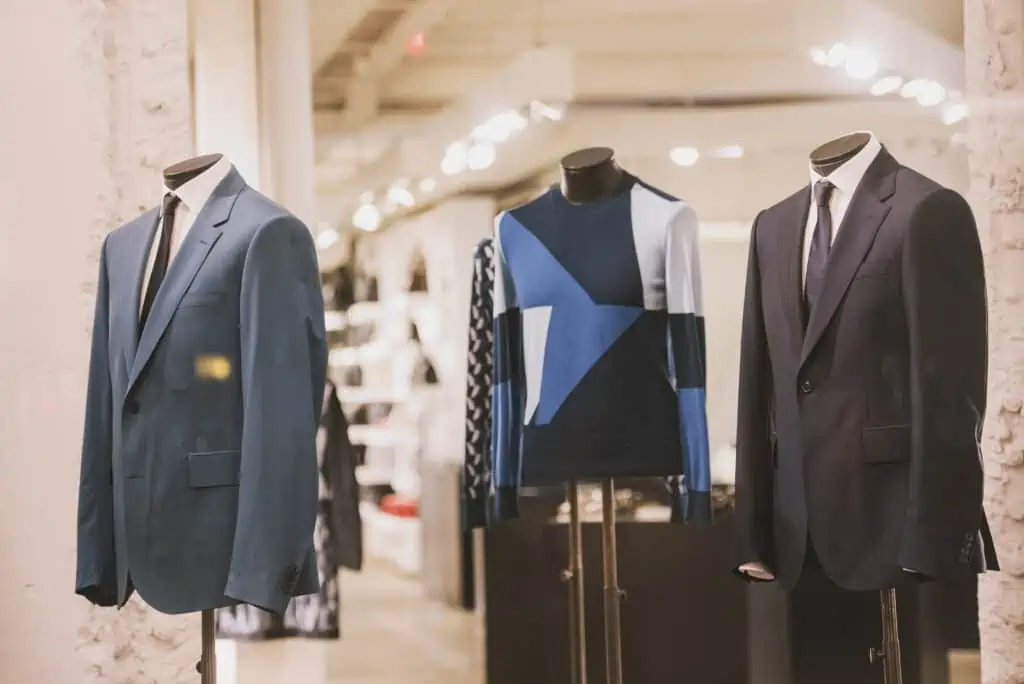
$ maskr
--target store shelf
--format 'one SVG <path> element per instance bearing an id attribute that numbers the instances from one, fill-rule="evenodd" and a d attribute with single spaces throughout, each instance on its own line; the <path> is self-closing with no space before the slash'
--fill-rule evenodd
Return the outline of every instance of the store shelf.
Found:
<path id="1" fill-rule="evenodd" d="M 431 301 L 427 293 L 418 292 L 414 293 L 403 293 L 381 301 L 370 301 L 358 302 L 352 305 L 346 310 L 347 321 L 354 325 L 378 320 L 383 317 L 405 312 L 414 314 L 416 309 L 430 305 Z"/>
<path id="2" fill-rule="evenodd" d="M 414 431 L 406 429 L 369 425 L 350 425 L 348 432 L 350 441 L 354 444 L 369 446 L 393 447 L 406 446 L 415 446 L 418 442 L 418 437 Z"/>

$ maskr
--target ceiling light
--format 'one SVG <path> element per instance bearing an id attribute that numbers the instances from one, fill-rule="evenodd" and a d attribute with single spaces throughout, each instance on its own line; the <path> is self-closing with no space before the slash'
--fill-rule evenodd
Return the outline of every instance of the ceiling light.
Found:
<path id="1" fill-rule="evenodd" d="M 826 65 L 829 66 L 836 67 L 844 63 L 851 50 L 844 43 L 835 43 L 829 50 L 826 57 Z"/>
<path id="2" fill-rule="evenodd" d="M 535 100 L 530 103 L 530 116 L 535 120 L 541 120 L 560 121 L 564 116 L 564 108 L 552 106 L 542 102 Z"/>
<path id="3" fill-rule="evenodd" d="M 872 77 L 878 72 L 878 64 L 876 59 L 868 53 L 862 50 L 849 50 L 845 58 L 845 71 L 851 77 L 857 79 L 867 79 Z"/>
<path id="4" fill-rule="evenodd" d="M 739 145 L 729 145 L 718 148 L 714 151 L 713 155 L 721 159 L 737 159 L 742 157 L 744 153 L 743 147 Z"/>
<path id="5" fill-rule="evenodd" d="M 901 87 L 899 92 L 900 96 L 910 99 L 912 98 L 916 98 L 919 92 L 923 89 L 925 82 L 923 79 L 915 79 L 908 81 Z"/>
<path id="6" fill-rule="evenodd" d="M 466 166 L 466 159 L 468 152 L 468 145 L 463 141 L 458 141 L 449 145 L 441 164 L 441 172 L 449 176 L 457 174 L 464 170 Z"/>
<path id="7" fill-rule="evenodd" d="M 466 158 L 466 164 L 470 170 L 482 170 L 491 166 L 494 162 L 496 158 L 496 151 L 493 144 L 486 142 L 482 142 L 474 145 L 468 150 Z"/>
<path id="8" fill-rule="evenodd" d="M 405 187 L 396 183 L 388 190 L 387 199 L 388 203 L 395 206 L 406 207 L 412 206 L 415 201 L 411 192 Z"/>
<path id="9" fill-rule="evenodd" d="M 918 103 L 923 106 L 933 106 L 942 102 L 946 96 L 945 88 L 940 84 L 934 81 L 925 81 L 915 96 Z"/>
<path id="10" fill-rule="evenodd" d="M 813 62 L 822 66 L 830 66 L 828 53 L 822 47 L 813 47 L 810 51 L 810 56 Z"/>
<path id="11" fill-rule="evenodd" d="M 483 141 L 497 143 L 503 142 L 527 126 L 528 120 L 516 110 L 507 110 L 491 116 L 488 120 L 474 128 L 470 137 L 477 141 Z"/>
<path id="12" fill-rule="evenodd" d="M 372 204 L 362 204 L 354 213 L 352 219 L 354 227 L 367 232 L 373 232 L 379 228 L 381 219 L 381 214 L 378 208 Z"/>
<path id="13" fill-rule="evenodd" d="M 968 114 L 968 109 L 966 103 L 959 102 L 951 104 L 945 108 L 942 114 L 942 121 L 948 125 L 952 125 L 964 119 Z"/>
<path id="14" fill-rule="evenodd" d="M 669 152 L 670 159 L 675 165 L 686 167 L 693 166 L 699 159 L 699 152 L 696 148 L 690 147 L 674 147 Z"/>
<path id="15" fill-rule="evenodd" d="M 419 190 L 424 193 L 429 193 L 433 192 L 436 188 L 436 181 L 432 178 L 424 178 L 419 183 Z"/>
<path id="16" fill-rule="evenodd" d="M 440 169 L 443 174 L 448 176 L 452 176 L 457 174 L 464 170 L 466 166 L 466 161 L 465 157 L 459 157 L 445 156 L 441 163 Z"/>
<path id="17" fill-rule="evenodd" d="M 900 76 L 890 75 L 878 79 L 871 87 L 870 91 L 872 95 L 880 96 L 893 93 L 900 89 L 903 84 L 903 80 Z"/>
<path id="18" fill-rule="evenodd" d="M 337 242 L 339 238 L 338 232 L 330 228 L 322 229 L 317 236 L 316 241 L 317 248 L 323 250 L 328 248 Z"/>

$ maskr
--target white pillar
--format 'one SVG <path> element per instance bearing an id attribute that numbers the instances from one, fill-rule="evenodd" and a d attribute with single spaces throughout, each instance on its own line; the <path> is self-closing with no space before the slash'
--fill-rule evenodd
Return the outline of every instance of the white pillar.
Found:
<path id="1" fill-rule="evenodd" d="M 90 608 L 84 599 L 74 596 L 76 500 L 87 363 L 100 245 L 105 233 L 160 199 L 160 167 L 187 154 L 190 148 L 185 0 L 136 0 L 114 4 L 73 0 L 4 0 L 0 5 L 0 41 L 8 58 L 0 61 L 0 151 L 0 307 L 7 323 L 0 334 L 0 615 L 0 680 L 38 684 L 78 684 L 86 682 L 155 682 L 181 684 L 199 681 L 193 667 L 199 655 L 199 617 L 158 615 L 135 600 L 123 611 Z"/>
<path id="2" fill-rule="evenodd" d="M 263 144 L 262 148 L 268 156 L 262 174 L 267 194 L 303 220 L 311 230 L 316 231 L 315 155 L 312 116 L 312 84 L 310 42 L 310 16 L 308 0 L 258 0 L 260 84 L 260 119 Z"/>
<path id="3" fill-rule="evenodd" d="M 218 152 L 226 154 L 251 187 L 262 188 L 261 179 L 258 61 L 256 46 L 256 9 L 253 0 L 193 0 L 190 7 L 193 50 L 193 83 L 196 150 L 199 154 Z"/>

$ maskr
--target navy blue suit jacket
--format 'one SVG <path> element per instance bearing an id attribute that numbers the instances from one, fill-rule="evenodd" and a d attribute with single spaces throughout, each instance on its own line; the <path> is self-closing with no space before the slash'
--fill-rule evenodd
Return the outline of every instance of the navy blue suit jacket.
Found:
<path id="1" fill-rule="evenodd" d="M 101 256 L 89 374 L 79 497 L 76 592 L 98 605 L 124 605 L 135 588 L 150 606 L 165 613 L 184 613 L 246 603 L 281 613 L 291 596 L 316 592 L 318 582 L 312 544 L 319 495 L 315 437 L 327 366 L 323 305 L 313 238 L 301 221 L 251 188 L 233 169 L 201 210 L 168 271 L 140 336 L 137 325 L 141 284 L 158 217 L 154 208 L 115 231 L 105 239 Z"/>

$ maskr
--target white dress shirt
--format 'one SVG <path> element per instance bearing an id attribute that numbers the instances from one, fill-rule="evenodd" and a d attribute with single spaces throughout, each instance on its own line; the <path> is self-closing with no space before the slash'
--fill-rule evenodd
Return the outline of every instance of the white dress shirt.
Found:
<path id="1" fill-rule="evenodd" d="M 820 180 L 827 179 L 834 187 L 829 198 L 829 208 L 831 213 L 833 230 L 831 239 L 833 244 L 856 191 L 868 168 L 882 150 L 881 142 L 871 133 L 868 143 L 851 158 L 834 170 L 826 177 L 821 176 L 809 163 L 811 200 L 806 221 L 803 239 L 802 280 L 805 281 L 808 260 L 817 222 L 818 209 L 814 200 L 813 186 Z M 774 574 L 759 562 L 749 562 L 740 566 L 739 571 L 755 578 L 768 581 L 775 579 Z"/>
<path id="2" fill-rule="evenodd" d="M 232 164 L 226 157 L 222 157 L 211 167 L 172 191 L 166 187 L 162 188 L 164 195 L 171 193 L 176 195 L 180 200 L 176 208 L 168 262 L 168 270 L 197 216 L 216 188 L 232 169 Z M 153 239 L 144 274 L 140 300 L 140 315 L 154 264 L 163 226 L 162 219 Z"/>

